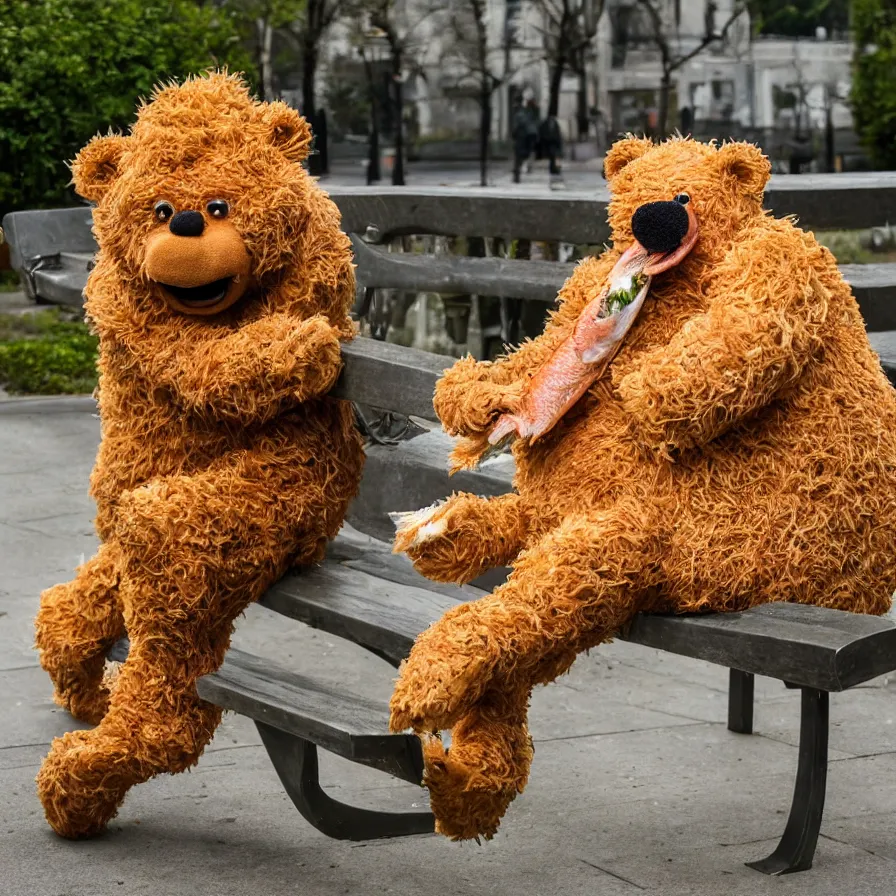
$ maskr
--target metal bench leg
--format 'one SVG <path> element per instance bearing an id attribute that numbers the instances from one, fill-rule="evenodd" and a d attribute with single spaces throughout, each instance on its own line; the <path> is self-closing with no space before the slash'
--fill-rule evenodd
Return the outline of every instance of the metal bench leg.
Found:
<path id="1" fill-rule="evenodd" d="M 730 668 L 729 687 L 728 718 L 728 729 L 733 732 L 748 734 L 753 734 L 754 688 L 754 675 Z"/>
<path id="2" fill-rule="evenodd" d="M 261 722 L 255 722 L 276 771 L 287 793 L 302 815 L 316 828 L 331 838 L 356 841 L 389 838 L 434 832 L 434 819 L 430 812 L 408 813 L 394 813 L 374 811 L 348 805 L 335 800 L 326 794 L 320 786 L 317 750 L 314 744 L 279 730 Z"/>
<path id="3" fill-rule="evenodd" d="M 777 848 L 768 858 L 746 864 L 753 869 L 772 875 L 808 870 L 812 865 L 824 809 L 828 756 L 829 714 L 829 693 L 803 687 L 801 701 L 801 727 L 797 779 L 790 814 L 783 836 Z"/>

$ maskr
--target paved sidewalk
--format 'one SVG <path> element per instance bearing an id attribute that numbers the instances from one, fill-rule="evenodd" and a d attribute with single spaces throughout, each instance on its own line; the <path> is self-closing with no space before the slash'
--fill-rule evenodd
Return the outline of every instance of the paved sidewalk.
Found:
<path id="1" fill-rule="evenodd" d="M 438 162 L 420 161 L 409 163 L 406 169 L 406 184 L 409 188 L 418 187 L 443 186 L 474 190 L 481 188 L 478 161 Z M 534 162 L 530 173 L 523 173 L 519 185 L 512 182 L 512 161 L 499 159 L 490 161 L 488 168 L 489 186 L 510 190 L 521 194 L 542 193 L 552 188 L 547 161 Z M 559 189 L 588 192 L 605 186 L 600 162 L 590 160 L 586 162 L 566 161 L 561 163 L 562 178 Z M 332 162 L 329 175 L 321 178 L 321 186 L 325 189 L 330 185 L 366 185 L 366 166 L 358 159 L 340 159 Z M 391 173 L 384 172 L 383 178 L 377 185 L 383 187 L 391 186 Z"/>
<path id="2" fill-rule="evenodd" d="M 18 291 L 5 291 L 0 293 L 0 314 L 10 314 L 14 315 L 31 313 L 40 308 L 25 296 L 24 292 Z"/>
<path id="3" fill-rule="evenodd" d="M 50 685 L 32 650 L 32 621 L 41 589 L 64 579 L 95 546 L 86 487 L 100 428 L 84 398 L 0 404 L 0 896 L 253 896 L 367 894 L 630 896 L 646 892 L 666 896 L 771 894 L 829 896 L 889 896 L 896 891 L 896 682 L 880 681 L 832 699 L 831 763 L 826 816 L 814 870 L 780 879 L 765 878 L 742 864 L 771 852 L 784 826 L 796 768 L 799 698 L 776 681 L 757 681 L 756 736 L 738 736 L 726 731 L 726 671 L 622 643 L 600 648 L 578 662 L 571 675 L 537 693 L 532 711 L 537 753 L 530 786 L 513 806 L 496 840 L 483 846 L 454 844 L 434 836 L 361 845 L 328 840 L 307 825 L 288 801 L 249 721 L 230 716 L 193 773 L 158 779 L 134 790 L 107 835 L 91 842 L 69 843 L 54 836 L 46 825 L 32 782 L 51 738 L 77 725 L 51 702 Z M 362 692 L 387 698 L 393 671 L 358 649 L 253 607 L 239 624 L 236 642 L 246 649 L 269 653 L 286 664 L 338 681 L 350 678 Z M 425 802 L 422 791 L 326 756 L 322 775 L 341 799 L 373 807 L 404 809 Z"/>

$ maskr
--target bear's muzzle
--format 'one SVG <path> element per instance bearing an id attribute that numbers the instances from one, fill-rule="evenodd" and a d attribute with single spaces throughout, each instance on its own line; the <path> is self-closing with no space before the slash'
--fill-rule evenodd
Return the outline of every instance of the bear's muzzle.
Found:
<path id="1" fill-rule="evenodd" d="M 203 217 L 203 228 L 197 233 L 194 225 L 190 234 L 178 235 L 174 228 L 167 227 L 153 232 L 147 240 L 145 270 L 150 279 L 160 286 L 165 300 L 173 309 L 186 314 L 208 316 L 224 311 L 240 299 L 248 286 L 250 275 L 250 259 L 242 237 L 230 221 L 206 221 Z"/>

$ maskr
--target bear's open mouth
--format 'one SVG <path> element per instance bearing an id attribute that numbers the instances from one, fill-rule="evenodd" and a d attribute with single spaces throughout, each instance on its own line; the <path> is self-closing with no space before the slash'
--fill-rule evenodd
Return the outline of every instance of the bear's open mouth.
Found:
<path id="1" fill-rule="evenodd" d="M 223 300 L 227 294 L 233 281 L 233 277 L 227 277 L 194 287 L 184 287 L 161 283 L 159 285 L 178 301 L 187 306 L 198 308 L 212 306 Z"/>

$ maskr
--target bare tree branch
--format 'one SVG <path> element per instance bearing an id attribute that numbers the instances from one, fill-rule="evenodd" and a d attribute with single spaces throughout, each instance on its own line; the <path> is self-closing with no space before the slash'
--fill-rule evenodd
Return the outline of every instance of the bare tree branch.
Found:
<path id="1" fill-rule="evenodd" d="M 487 0 L 455 0 L 448 9 L 449 17 L 446 27 L 452 38 L 444 48 L 443 76 L 452 76 L 455 88 L 468 90 L 470 95 L 478 103 L 480 115 L 479 136 L 480 164 L 480 183 L 485 187 L 488 177 L 488 161 L 493 112 L 494 94 L 511 80 L 529 61 L 513 67 L 509 64 L 511 47 L 506 19 L 504 23 L 505 34 L 503 47 L 493 47 L 489 39 L 488 7 Z"/>
<path id="2" fill-rule="evenodd" d="M 725 38 L 732 25 L 745 11 L 747 7 L 747 0 L 738 0 L 734 3 L 731 13 L 720 30 L 705 34 L 698 44 L 689 52 L 674 59 L 669 39 L 666 34 L 661 12 L 655 4 L 654 0 L 637 0 L 638 4 L 645 10 L 651 22 L 653 40 L 660 52 L 664 71 L 667 74 L 675 71 L 697 56 L 711 44 Z"/>
<path id="3" fill-rule="evenodd" d="M 731 14 L 724 24 L 720 31 L 713 35 L 705 36 L 701 43 L 690 52 L 682 57 L 673 64 L 672 71 L 676 70 L 694 58 L 710 44 L 716 41 L 724 40 L 733 23 L 746 10 L 746 3 L 736 3 Z"/>
<path id="4" fill-rule="evenodd" d="M 638 0 L 638 2 L 645 10 L 650 18 L 653 34 L 653 38 L 661 54 L 661 58 L 664 71 L 670 70 L 668 66 L 671 55 L 669 43 L 666 37 L 661 13 L 650 0 Z"/>
<path id="5" fill-rule="evenodd" d="M 541 12 L 545 25 L 540 27 L 536 24 L 534 29 L 542 35 L 543 57 L 550 69 L 549 115 L 556 115 L 559 102 L 559 94 L 563 75 L 566 70 L 584 71 L 585 62 L 583 55 L 592 44 L 606 6 L 606 0 L 531 0 L 531 5 Z"/>
<path id="6" fill-rule="evenodd" d="M 428 8 L 410 25 L 404 25 L 399 32 L 397 21 L 397 13 L 394 0 L 376 0 L 368 9 L 369 17 L 371 26 L 384 32 L 390 47 L 395 47 L 403 52 L 408 50 L 417 29 L 425 22 L 444 10 L 444 6 L 434 5 Z"/>

